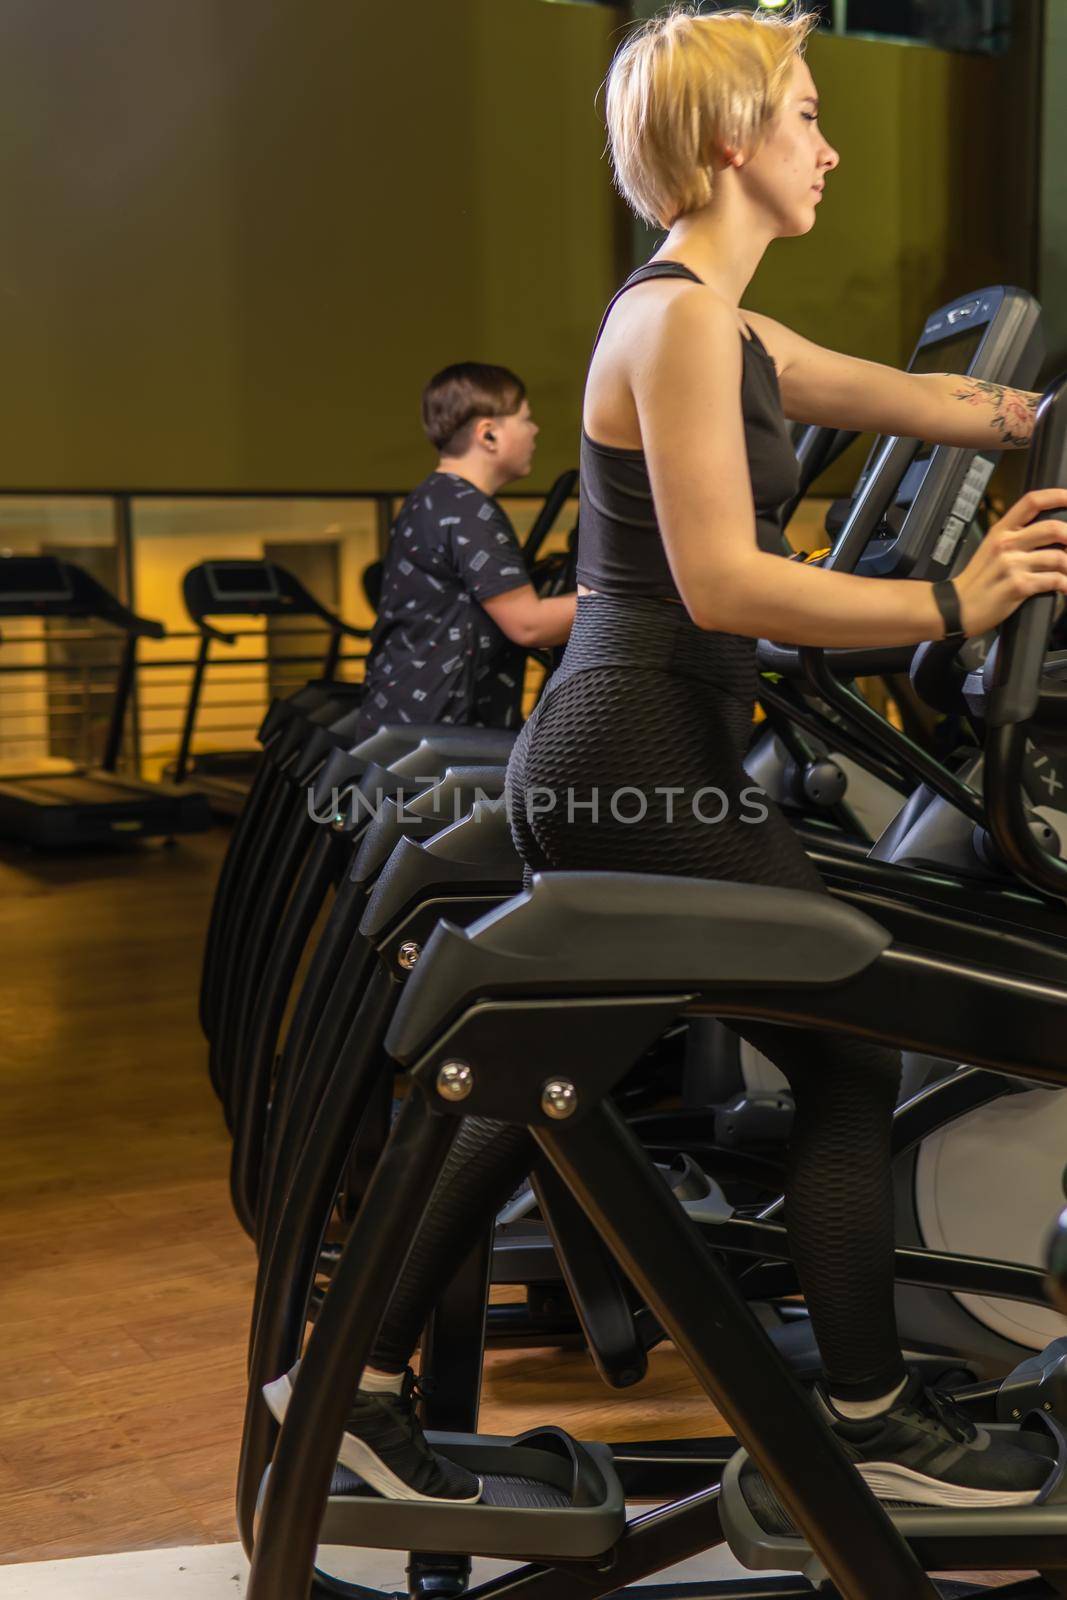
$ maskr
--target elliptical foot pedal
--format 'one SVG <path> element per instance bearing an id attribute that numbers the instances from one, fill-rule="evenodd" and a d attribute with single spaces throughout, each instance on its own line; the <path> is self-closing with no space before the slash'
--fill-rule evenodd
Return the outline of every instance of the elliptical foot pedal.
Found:
<path id="1" fill-rule="evenodd" d="M 601 1555 L 615 1544 L 625 1528 L 625 1498 L 608 1447 L 598 1443 L 579 1444 L 560 1429 L 549 1427 L 530 1431 L 515 1438 L 432 1432 L 426 1436 L 435 1450 L 483 1479 L 483 1495 L 477 1504 L 418 1503 L 384 1499 L 346 1469 L 337 1468 L 319 1535 L 320 1544 L 528 1559 L 583 1560 Z"/>
<path id="2" fill-rule="evenodd" d="M 997 1571 L 1049 1569 L 1064 1571 L 1067 1563 L 1067 1430 L 1057 1419 L 1037 1410 L 1023 1419 L 1021 1426 L 1032 1432 L 1045 1432 L 1051 1439 L 1048 1479 L 1036 1501 L 1028 1505 L 994 1509 L 933 1507 L 896 1501 L 881 1501 L 899 1533 L 913 1546 L 928 1571 L 950 1570 Z M 738 1450 L 724 1470 L 719 1505 L 723 1534 L 735 1558 L 750 1571 L 799 1571 L 815 1586 L 826 1581 L 825 1568 L 795 1526 L 775 1492 L 744 1450 Z M 989 1431 L 1004 1435 L 1020 1432 L 1020 1427 L 991 1426 Z"/>

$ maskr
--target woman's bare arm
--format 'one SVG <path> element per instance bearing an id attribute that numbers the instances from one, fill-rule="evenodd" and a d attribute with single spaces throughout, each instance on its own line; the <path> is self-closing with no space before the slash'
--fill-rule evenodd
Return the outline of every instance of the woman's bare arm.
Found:
<path id="1" fill-rule="evenodd" d="M 775 359 L 785 414 L 795 420 L 863 432 L 920 438 L 926 441 L 982 449 L 1021 449 L 1030 444 L 1039 394 L 971 377 L 944 373 L 917 374 L 835 352 L 806 339 L 769 318 L 754 313 L 748 318 Z"/>
<path id="2" fill-rule="evenodd" d="M 846 647 L 906 645 L 943 636 L 943 623 L 928 582 L 863 578 L 789 562 L 758 549 L 741 407 L 742 349 L 736 314 L 713 293 L 697 289 L 663 302 L 644 354 L 631 370 L 631 383 L 660 528 L 674 580 L 692 619 L 702 628 L 801 644 Z M 966 591 L 965 620 L 972 632 L 991 626 L 1030 593 L 1067 587 L 1067 527 L 1055 521 L 1024 527 L 1039 512 L 1067 505 L 1067 490 L 1048 490 L 1012 509 L 960 592 Z"/>

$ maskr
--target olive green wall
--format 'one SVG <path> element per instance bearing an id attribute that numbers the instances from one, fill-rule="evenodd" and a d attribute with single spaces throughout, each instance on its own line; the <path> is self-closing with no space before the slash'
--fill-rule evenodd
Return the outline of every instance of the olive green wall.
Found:
<path id="1" fill-rule="evenodd" d="M 542 483 L 575 459 L 581 381 L 595 324 L 616 275 L 618 215 L 602 163 L 603 131 L 593 105 L 620 17 L 610 10 L 519 0 L 3 0 L 0 4 L 0 218 L 4 242 L 0 258 L 0 487 L 341 488 L 407 487 L 432 464 L 418 421 L 418 394 L 429 373 L 450 360 L 473 358 L 512 364 L 526 378 L 544 433 L 535 479 Z"/>
<path id="2" fill-rule="evenodd" d="M 4 243 L 0 264 L 0 489 L 64 487 L 367 489 L 410 485 L 431 462 L 416 416 L 420 385 L 439 364 L 470 357 L 512 364 L 526 378 L 543 431 L 535 482 L 543 484 L 575 458 L 581 382 L 597 318 L 622 267 L 630 229 L 612 193 L 594 98 L 624 20 L 621 9 L 520 0 L 0 0 L 0 206 Z M 964 57 L 919 47 L 818 35 L 809 47 L 829 134 L 844 154 L 810 237 L 773 246 L 747 301 L 821 341 L 883 360 L 904 361 L 926 310 L 946 297 L 996 279 L 1033 284 L 1033 94 L 1022 34 L 1010 59 Z"/>
<path id="3" fill-rule="evenodd" d="M 1005 282 L 1036 290 L 1034 231 L 1038 122 L 1034 41 L 1026 19 L 1020 17 L 1011 54 L 999 58 L 962 55 L 920 46 L 818 34 L 810 42 L 808 59 L 819 90 L 823 131 L 841 154 L 841 165 L 830 177 L 816 226 L 807 237 L 774 243 L 753 281 L 745 301 L 820 343 L 849 353 L 895 364 L 906 363 L 927 315 L 940 303 L 990 283 Z M 820 482 L 820 491 L 837 495 L 851 488 L 866 446 L 858 443 Z"/>
<path id="4" fill-rule="evenodd" d="M 802 239 L 775 242 L 751 286 L 747 302 L 813 338 L 850 352 L 896 363 L 907 359 L 927 313 L 945 300 L 992 282 L 1020 282 L 1032 288 L 1029 234 L 1017 215 L 1025 182 L 1020 170 L 1028 144 L 1027 107 L 1006 103 L 1008 61 L 955 54 L 924 47 L 819 34 L 812 38 L 807 56 L 820 93 L 822 130 L 842 155 L 840 167 L 831 175 L 815 229 Z M 1012 147 L 1005 152 L 1005 123 L 1012 129 Z"/>

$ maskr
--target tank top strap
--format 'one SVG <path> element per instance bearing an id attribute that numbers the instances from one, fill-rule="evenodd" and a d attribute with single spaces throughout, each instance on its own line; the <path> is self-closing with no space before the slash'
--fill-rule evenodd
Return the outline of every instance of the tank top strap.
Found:
<path id="1" fill-rule="evenodd" d="M 700 284 L 704 284 L 697 274 L 680 262 L 664 259 L 650 262 L 637 269 L 630 275 L 612 298 L 603 314 L 593 347 L 594 354 L 603 334 L 610 313 L 621 296 L 638 283 L 661 278 L 675 278 L 684 279 Z"/>

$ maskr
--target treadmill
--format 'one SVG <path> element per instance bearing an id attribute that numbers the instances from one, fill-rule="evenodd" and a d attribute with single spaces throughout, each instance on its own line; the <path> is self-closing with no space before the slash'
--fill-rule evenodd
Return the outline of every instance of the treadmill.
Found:
<path id="1" fill-rule="evenodd" d="M 102 766 L 89 768 L 49 757 L 29 764 L 12 762 L 0 769 L 0 836 L 47 850 L 69 849 L 138 837 L 167 837 L 205 830 L 210 824 L 210 813 L 203 797 L 190 788 L 149 782 L 117 773 L 126 713 L 135 673 L 137 641 L 142 637 L 163 638 L 163 624 L 137 616 L 80 566 L 55 556 L 14 556 L 0 557 L 0 618 L 18 617 L 100 619 L 124 634 L 123 651 L 109 721 Z"/>
<path id="2" fill-rule="evenodd" d="M 188 570 L 183 581 L 183 598 L 191 619 L 201 634 L 200 643 L 187 702 L 177 760 L 166 771 L 178 783 L 189 782 L 205 796 L 212 810 L 231 817 L 240 813 L 263 754 L 259 748 L 204 752 L 193 757 L 191 749 L 212 643 L 234 645 L 237 636 L 217 628 L 210 619 L 214 617 L 259 616 L 270 618 L 314 617 L 330 631 L 320 676 L 328 681 L 335 676 L 343 636 L 369 641 L 371 630 L 350 625 L 318 601 L 289 570 L 265 558 L 207 560 Z"/>

